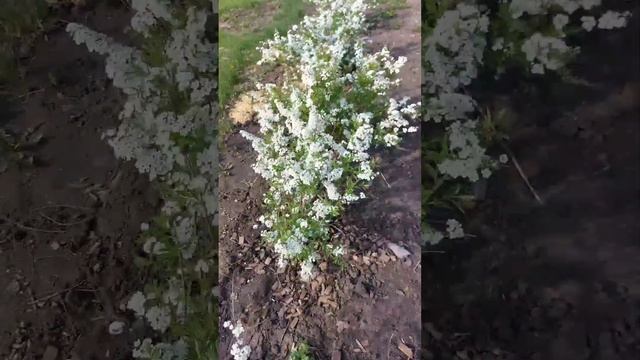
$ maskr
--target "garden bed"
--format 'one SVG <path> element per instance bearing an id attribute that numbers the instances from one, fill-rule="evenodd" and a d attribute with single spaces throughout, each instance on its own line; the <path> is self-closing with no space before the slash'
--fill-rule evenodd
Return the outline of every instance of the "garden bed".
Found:
<path id="1" fill-rule="evenodd" d="M 635 5 L 634 16 L 626 29 L 589 36 L 577 63 L 570 68 L 585 83 L 568 85 L 547 78 L 528 87 L 508 85 L 501 89 L 484 86 L 483 100 L 492 99 L 499 108 L 506 108 L 515 120 L 508 145 L 522 168 L 522 175 L 512 163 L 490 180 L 486 200 L 469 215 L 468 232 L 476 237 L 443 242 L 423 254 L 423 333 L 426 359 L 635 359 L 640 351 L 640 274 L 638 242 L 640 231 L 637 219 L 640 214 L 640 124 L 638 120 L 640 85 L 638 41 L 638 9 Z M 522 178 L 527 178 L 544 203 L 538 203 Z"/>
<path id="2" fill-rule="evenodd" d="M 115 126 L 123 97 L 111 85 L 104 72 L 104 61 L 100 56 L 88 55 L 85 49 L 74 44 L 62 23 L 36 40 L 24 65 L 26 76 L 4 96 L 15 115 L 2 119 L 2 127 L 21 135 L 31 127 L 43 139 L 25 153 L 34 159 L 33 164 L 12 164 L 1 174 L 0 225 L 0 301 L 3 305 L 0 317 L 0 355 L 7 359 L 121 359 L 130 357 L 133 341 L 144 334 L 142 324 L 133 323 L 122 307 L 131 293 L 143 284 L 145 275 L 138 272 L 133 260 L 138 249 L 134 242 L 140 231 L 140 223 L 145 222 L 159 210 L 159 198 L 150 188 L 145 176 L 139 174 L 133 165 L 117 161 L 110 146 L 100 138 L 105 129 Z M 61 10 L 55 15 L 66 21 L 79 21 L 120 39 L 131 15 L 118 1 L 111 5 L 102 4 L 92 8 L 76 8 L 72 11 Z M 129 322 L 133 329 L 116 336 L 109 334 L 109 325 L 115 321 Z"/>
<path id="3" fill-rule="evenodd" d="M 259 230 L 253 228 L 262 212 L 262 197 L 267 188 L 266 183 L 250 168 L 256 158 L 250 143 L 239 135 L 239 129 L 255 134 L 258 126 L 251 123 L 236 127 L 227 139 L 221 157 L 220 200 L 221 213 L 220 232 L 221 318 L 233 322 L 241 320 L 245 330 L 243 337 L 252 350 L 250 359 L 287 358 L 293 347 L 305 343 L 309 345 L 309 353 L 316 359 L 372 359 L 401 358 L 408 352 L 417 359 L 420 349 L 419 321 L 414 315 L 419 312 L 420 296 L 420 218 L 419 134 L 412 134 L 403 141 L 400 149 L 380 154 L 382 177 L 378 177 L 369 191 L 369 199 L 348 208 L 342 219 L 332 225 L 331 238 L 343 244 L 348 256 L 343 269 L 329 262 L 320 262 L 318 275 L 309 283 L 303 283 L 295 269 L 281 270 L 276 265 L 276 258 L 269 247 L 261 243 Z M 390 21 L 380 23 L 368 35 L 372 42 L 371 47 L 376 50 L 386 45 L 394 56 L 406 56 L 409 60 L 399 75 L 404 81 L 393 97 L 410 96 L 414 101 L 420 98 L 420 34 L 419 1 L 410 0 L 393 15 L 404 20 L 400 26 Z M 220 359 L 230 359 L 229 350 L 234 339 L 227 329 L 221 328 Z M 394 256 L 388 244 L 399 245 L 411 253 L 402 260 Z"/>

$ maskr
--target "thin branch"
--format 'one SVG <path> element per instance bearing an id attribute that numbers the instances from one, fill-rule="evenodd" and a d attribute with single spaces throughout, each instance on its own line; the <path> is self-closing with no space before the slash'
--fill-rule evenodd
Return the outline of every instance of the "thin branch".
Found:
<path id="1" fill-rule="evenodd" d="M 504 149 L 509 155 L 510 158 L 513 162 L 520 176 L 524 181 L 530 191 L 536 200 L 540 205 L 544 205 L 544 202 L 533 187 L 524 173 L 520 165 L 512 151 L 504 143 L 500 143 Z"/>

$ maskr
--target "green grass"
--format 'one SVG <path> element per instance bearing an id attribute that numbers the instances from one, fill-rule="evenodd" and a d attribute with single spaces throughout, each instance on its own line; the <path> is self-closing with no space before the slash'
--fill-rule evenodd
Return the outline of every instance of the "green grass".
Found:
<path id="1" fill-rule="evenodd" d="M 310 349 L 308 344 L 304 342 L 299 344 L 295 347 L 295 349 L 290 355 L 288 360 L 313 360 L 313 359 L 310 353 Z"/>
<path id="2" fill-rule="evenodd" d="M 307 3 L 302 0 L 274 0 L 280 3 L 279 11 L 268 26 L 252 33 L 233 33 L 224 29 L 220 30 L 219 38 L 220 56 L 219 94 L 220 106 L 224 107 L 235 94 L 238 86 L 242 80 L 242 76 L 247 67 L 259 60 L 259 54 L 256 48 L 260 42 L 269 39 L 276 30 L 282 33 L 301 20 Z M 225 11 L 254 8 L 267 1 L 263 0 L 220 0 L 220 17 L 225 18 Z"/>
<path id="3" fill-rule="evenodd" d="M 219 3 L 219 13 L 222 14 L 228 11 L 236 9 L 244 9 L 254 7 L 266 1 L 264 0 L 221 0 Z"/>

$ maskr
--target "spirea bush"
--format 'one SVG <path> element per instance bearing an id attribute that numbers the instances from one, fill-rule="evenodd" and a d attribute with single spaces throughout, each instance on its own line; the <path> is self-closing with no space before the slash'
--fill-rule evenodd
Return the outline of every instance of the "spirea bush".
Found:
<path id="1" fill-rule="evenodd" d="M 106 56 L 106 74 L 127 97 L 119 117 L 119 127 L 106 132 L 104 136 L 118 158 L 132 161 L 140 172 L 147 175 L 160 191 L 164 202 L 161 212 L 150 224 L 141 224 L 141 247 L 146 256 L 138 259 L 153 274 L 144 289 L 132 295 L 125 307 L 144 319 L 159 336 L 137 340 L 132 357 L 143 359 L 216 359 L 217 324 L 216 301 L 213 289 L 216 284 L 217 198 L 216 88 L 217 84 L 217 49 L 209 30 L 217 2 L 208 0 L 176 2 L 165 0 L 132 0 L 131 5 L 135 13 L 132 18 L 133 41 L 137 47 L 123 45 L 106 36 L 77 23 L 68 24 L 67 30 L 77 44 L 85 44 L 90 51 Z"/>
<path id="2" fill-rule="evenodd" d="M 264 197 L 264 215 L 260 217 L 261 236 L 277 253 L 280 266 L 300 263 L 300 277 L 306 281 L 313 275 L 315 262 L 322 257 L 340 256 L 345 250 L 338 245 L 331 245 L 329 239 L 329 224 L 350 204 L 366 197 L 365 191 L 376 175 L 376 165 L 371 155 L 375 147 L 392 147 L 398 145 L 405 134 L 419 129 L 410 122 L 418 117 L 419 103 L 410 103 L 408 98 L 397 100 L 390 97 L 390 90 L 399 83 L 398 74 L 407 58 L 393 58 L 387 49 L 376 52 L 368 52 L 362 38 L 365 27 L 365 12 L 371 7 L 367 0 L 312 0 L 317 7 L 317 14 L 305 17 L 301 23 L 291 28 L 286 35 L 277 35 L 260 47 L 262 57 L 258 64 L 276 64 L 285 71 L 282 84 L 260 84 L 259 89 L 264 92 L 264 104 L 258 109 L 259 136 L 242 131 L 243 136 L 250 140 L 258 156 L 253 168 L 268 182 L 269 188 Z"/>
<path id="3" fill-rule="evenodd" d="M 481 72 L 490 73 L 497 79 L 508 69 L 522 69 L 527 76 L 539 76 L 552 72 L 567 75 L 566 65 L 579 53 L 578 39 L 580 34 L 599 29 L 609 30 L 624 27 L 631 14 L 602 8 L 602 0 L 502 0 L 498 2 L 478 0 L 458 0 L 440 1 L 428 0 L 424 3 L 423 66 L 423 120 L 443 130 L 441 141 L 432 141 L 433 135 L 427 134 L 428 143 L 436 143 L 437 147 L 423 150 L 427 180 L 422 181 L 432 187 L 423 190 L 426 198 L 422 209 L 428 215 L 431 205 L 445 203 L 434 194 L 452 182 L 472 184 L 490 177 L 494 170 L 509 159 L 503 154 L 497 160 L 487 154 L 487 142 L 481 135 L 482 121 L 491 119 L 489 115 L 481 113 L 479 105 L 469 93 L 468 88 Z M 423 236 L 426 243 L 434 244 L 445 238 L 457 238 L 465 236 L 460 223 L 451 218 L 447 223 L 446 235 L 425 224 Z M 456 194 L 457 199 L 464 197 Z"/>

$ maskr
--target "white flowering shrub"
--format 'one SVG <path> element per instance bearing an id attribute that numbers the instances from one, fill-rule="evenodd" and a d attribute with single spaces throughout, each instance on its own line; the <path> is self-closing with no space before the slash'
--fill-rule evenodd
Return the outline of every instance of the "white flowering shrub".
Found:
<path id="1" fill-rule="evenodd" d="M 482 135 L 483 120 L 487 118 L 469 92 L 469 87 L 481 72 L 493 74 L 497 79 L 508 69 L 524 69 L 526 74 L 533 76 L 554 72 L 563 74 L 569 61 L 579 54 L 579 46 L 573 43 L 577 35 L 599 29 L 617 29 L 625 26 L 631 13 L 602 9 L 602 0 L 502 0 L 498 2 L 478 0 L 459 0 L 441 1 L 427 0 L 423 5 L 424 26 L 423 43 L 423 98 L 424 105 L 423 118 L 428 124 L 423 149 L 423 181 L 424 187 L 423 216 L 428 222 L 431 208 L 457 202 L 471 189 L 471 185 L 488 178 L 499 165 L 509 160 L 503 153 L 497 161 L 487 153 L 487 141 Z M 426 243 L 434 244 L 445 238 L 455 239 L 466 236 L 458 220 L 449 219 L 445 233 L 440 233 L 425 223 L 423 237 Z M 445 200 L 441 191 L 446 188 L 453 189 L 453 196 Z"/>
<path id="2" fill-rule="evenodd" d="M 146 257 L 140 259 L 151 271 L 153 282 L 131 296 L 126 307 L 139 317 L 143 317 L 162 341 L 154 342 L 149 338 L 136 342 L 132 357 L 143 359 L 210 359 L 216 356 L 217 327 L 216 300 L 212 291 L 217 282 L 215 257 L 217 252 L 217 158 L 216 125 L 217 48 L 210 38 L 210 27 L 217 5 L 207 0 L 176 2 L 165 0 L 132 0 L 131 7 L 135 11 L 130 23 L 139 47 L 125 46 L 102 34 L 76 23 L 69 23 L 67 30 L 77 44 L 85 44 L 90 51 L 106 56 L 106 74 L 126 96 L 118 128 L 107 131 L 104 135 L 118 158 L 132 161 L 140 172 L 147 175 L 158 186 L 164 202 L 161 212 L 151 223 L 141 225 L 142 236 L 141 244 Z"/>
<path id="3" fill-rule="evenodd" d="M 260 135 L 242 132 L 243 136 L 251 141 L 257 157 L 254 167 L 255 171 L 268 181 L 269 189 L 264 198 L 264 215 L 260 217 L 262 239 L 273 245 L 281 267 L 289 263 L 300 264 L 300 277 L 307 281 L 314 274 L 314 263 L 322 256 L 340 256 L 344 250 L 340 247 L 329 244 L 329 225 L 348 205 L 366 197 L 364 192 L 376 175 L 374 162 L 371 153 L 376 146 L 391 147 L 399 144 L 403 135 L 418 130 L 410 122 L 418 117 L 419 103 L 409 103 L 408 99 L 397 100 L 390 98 L 389 92 L 399 81 L 397 76 L 406 59 L 402 58 L 394 59 L 386 49 L 373 53 L 368 52 L 362 39 L 365 28 L 365 13 L 371 5 L 365 0 L 312 0 L 318 9 L 317 14 L 305 17 L 300 24 L 291 28 L 286 35 L 276 35 L 260 48 L 262 55 L 259 64 L 276 64 L 285 69 L 283 84 L 266 84 L 258 86 L 264 93 L 265 102 L 258 112 Z"/>

